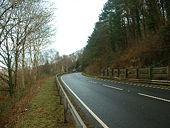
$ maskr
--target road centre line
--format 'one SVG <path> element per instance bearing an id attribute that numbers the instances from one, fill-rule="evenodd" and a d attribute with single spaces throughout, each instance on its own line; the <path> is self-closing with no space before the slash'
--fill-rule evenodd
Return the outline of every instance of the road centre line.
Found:
<path id="1" fill-rule="evenodd" d="M 90 82 L 96 84 L 98 82 L 92 81 Z"/>
<path id="2" fill-rule="evenodd" d="M 97 82 L 89 80 L 88 82 L 92 83 L 97 84 Z"/>
<path id="3" fill-rule="evenodd" d="M 117 90 L 121 90 L 122 92 L 123 89 L 111 86 L 110 86 L 103 84 L 101 85 L 109 88 L 112 88 Z"/>
<path id="4" fill-rule="evenodd" d="M 154 96 L 149 95 L 141 93 L 138 93 L 138 95 L 139 95 L 151 98 L 163 101 L 168 102 L 170 102 L 170 100 L 162 98 L 161 98 Z"/>
<path id="5" fill-rule="evenodd" d="M 69 90 L 79 101 L 87 110 L 101 125 L 105 128 L 110 128 L 95 114 L 82 100 L 68 87 L 68 86 L 64 81 L 62 78 L 62 75 L 61 78 L 62 81 Z"/>

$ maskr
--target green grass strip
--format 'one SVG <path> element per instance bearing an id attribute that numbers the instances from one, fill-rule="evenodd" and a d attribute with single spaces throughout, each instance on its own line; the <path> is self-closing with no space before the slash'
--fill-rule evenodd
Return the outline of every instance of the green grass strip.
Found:
<path id="1" fill-rule="evenodd" d="M 64 124 L 63 121 L 63 105 L 60 105 L 59 102 L 59 96 L 57 96 L 56 91 L 54 80 L 56 78 L 52 77 L 47 80 L 45 84 L 41 86 L 41 90 L 33 100 L 31 103 L 31 104 L 22 121 L 21 121 L 17 124 L 16 128 L 73 128 L 75 127 L 72 122 Z"/>

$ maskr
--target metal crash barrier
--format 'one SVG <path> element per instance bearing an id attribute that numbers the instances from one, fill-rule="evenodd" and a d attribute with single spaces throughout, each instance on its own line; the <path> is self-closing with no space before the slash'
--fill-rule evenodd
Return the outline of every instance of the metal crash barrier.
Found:
<path id="1" fill-rule="evenodd" d="M 76 124 L 76 128 L 87 128 L 87 127 L 83 121 L 73 105 L 69 99 L 64 89 L 59 80 L 59 75 L 56 75 L 56 80 L 59 96 L 60 94 L 60 104 L 62 104 L 62 99 L 64 103 L 63 102 L 64 106 L 64 123 L 68 122 L 67 121 L 68 109 L 69 109 L 74 119 Z"/>

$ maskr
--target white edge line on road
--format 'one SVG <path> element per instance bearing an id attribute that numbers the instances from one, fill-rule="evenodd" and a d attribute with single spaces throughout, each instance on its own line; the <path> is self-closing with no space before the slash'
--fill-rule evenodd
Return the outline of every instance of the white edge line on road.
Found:
<path id="1" fill-rule="evenodd" d="M 163 101 L 168 102 L 170 102 L 170 100 L 165 99 L 153 96 L 141 93 L 138 93 L 138 95 L 139 95 L 151 98 Z"/>
<path id="2" fill-rule="evenodd" d="M 62 78 L 62 75 L 61 78 L 62 81 L 69 90 L 79 101 L 87 110 L 101 125 L 105 128 L 110 128 L 95 114 L 82 100 L 68 87 L 68 86 L 64 81 Z"/>
<path id="3" fill-rule="evenodd" d="M 109 88 L 112 88 L 117 90 L 121 90 L 122 92 L 123 89 L 111 86 L 110 86 L 103 84 L 101 85 Z"/>

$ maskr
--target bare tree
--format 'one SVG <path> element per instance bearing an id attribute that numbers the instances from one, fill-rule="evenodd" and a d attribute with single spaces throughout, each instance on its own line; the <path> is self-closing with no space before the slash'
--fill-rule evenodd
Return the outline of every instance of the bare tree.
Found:
<path id="1" fill-rule="evenodd" d="M 0 7 L 2 7 L 1 5 L 5 5 L 5 3 L 11 5 L 11 8 L 7 8 L 3 10 L 3 11 L 0 15 L 3 19 L 3 23 L 4 27 L 1 27 L 0 36 L 1 37 L 2 37 L 0 41 L 0 67 L 7 71 L 7 77 L 5 77 L 1 75 L 4 79 L 7 78 L 6 80 L 8 83 L 11 96 L 15 91 L 16 88 L 25 88 L 25 76 L 24 78 L 25 70 L 25 66 L 27 62 L 30 66 L 30 72 L 31 74 L 33 69 L 34 71 L 32 75 L 33 75 L 35 79 L 36 80 L 38 73 L 38 69 L 37 69 L 39 65 L 39 54 L 41 50 L 41 48 L 49 42 L 49 38 L 52 34 L 52 30 L 50 25 L 49 24 L 51 21 L 52 12 L 48 10 L 45 10 L 43 6 L 41 8 L 42 1 L 40 0 L 13 1 L 12 3 L 6 0 L 4 0 L 1 4 Z M 18 85 L 19 72 L 21 72 L 21 79 L 22 83 Z M 30 61 L 25 60 L 29 57 Z"/>

